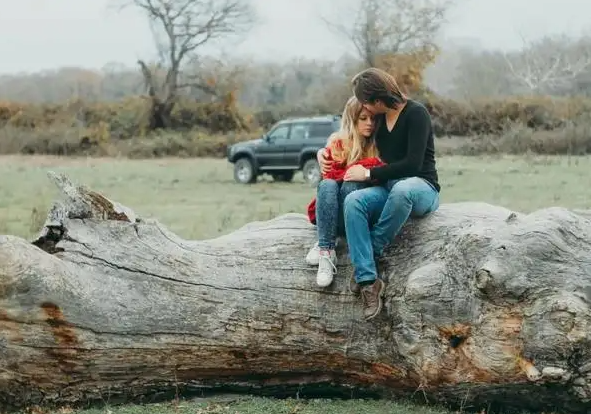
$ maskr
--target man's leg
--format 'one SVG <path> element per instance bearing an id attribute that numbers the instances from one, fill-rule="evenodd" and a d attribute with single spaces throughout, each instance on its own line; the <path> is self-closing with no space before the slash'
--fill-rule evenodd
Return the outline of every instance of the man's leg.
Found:
<path id="1" fill-rule="evenodd" d="M 431 185 L 421 178 L 415 177 L 411 177 L 405 179 L 396 181 L 390 191 L 378 221 L 373 227 L 371 234 L 372 246 L 376 257 L 381 256 L 384 250 L 394 239 L 410 216 L 423 216 L 436 210 L 439 206 L 439 194 Z"/>
<path id="2" fill-rule="evenodd" d="M 322 287 L 328 286 L 332 283 L 334 275 L 336 272 L 336 263 L 337 259 L 335 250 L 339 212 L 340 208 L 339 203 L 339 182 L 329 179 L 324 179 L 319 184 L 317 189 L 316 208 L 316 215 L 319 253 L 319 260 L 317 278 L 317 284 Z"/>
<path id="3" fill-rule="evenodd" d="M 385 285 L 383 281 L 377 277 L 377 272 L 371 240 L 370 223 L 373 217 L 380 214 L 388 198 L 388 189 L 380 186 L 375 186 L 350 193 L 345 199 L 344 208 L 344 214 L 347 240 L 351 260 L 354 266 L 355 282 L 360 285 L 365 318 L 369 320 L 379 314 L 382 306 L 382 296 Z"/>

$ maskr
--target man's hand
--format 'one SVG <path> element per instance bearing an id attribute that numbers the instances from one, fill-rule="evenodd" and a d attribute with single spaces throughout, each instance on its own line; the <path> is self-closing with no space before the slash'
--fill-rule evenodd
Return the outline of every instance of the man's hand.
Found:
<path id="1" fill-rule="evenodd" d="M 326 148 L 321 148 L 317 153 L 317 159 L 319 163 L 322 175 L 326 174 L 329 171 L 330 167 L 330 163 L 327 158 L 328 152 Z"/>
<path id="2" fill-rule="evenodd" d="M 349 181 L 360 182 L 367 181 L 366 174 L 367 169 L 364 167 L 360 165 L 352 165 L 346 172 L 344 177 L 344 181 Z"/>

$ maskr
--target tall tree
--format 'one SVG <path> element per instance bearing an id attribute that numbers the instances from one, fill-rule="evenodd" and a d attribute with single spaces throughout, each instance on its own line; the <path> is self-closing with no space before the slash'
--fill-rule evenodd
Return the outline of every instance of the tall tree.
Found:
<path id="1" fill-rule="evenodd" d="M 155 41 L 159 58 L 156 64 L 151 65 L 142 60 L 138 61 L 146 85 L 147 93 L 151 99 L 151 128 L 169 127 L 171 114 L 179 96 L 179 90 L 184 86 L 181 82 L 183 65 L 189 60 L 195 60 L 199 51 L 207 44 L 236 35 L 243 35 L 251 29 L 256 21 L 256 12 L 248 0 L 129 0 L 130 4 L 141 9 L 148 17 Z"/>
<path id="2" fill-rule="evenodd" d="M 452 0 L 358 0 L 352 8 L 346 7 L 339 7 L 340 13 L 336 10 L 330 12 L 331 18 L 322 17 L 328 27 L 351 43 L 355 48 L 359 56 L 367 66 L 378 66 L 378 61 L 381 55 L 393 55 L 403 52 L 409 52 L 435 46 L 435 39 L 440 29 L 445 22 L 446 13 L 452 4 Z M 349 16 L 355 16 L 352 20 Z"/>

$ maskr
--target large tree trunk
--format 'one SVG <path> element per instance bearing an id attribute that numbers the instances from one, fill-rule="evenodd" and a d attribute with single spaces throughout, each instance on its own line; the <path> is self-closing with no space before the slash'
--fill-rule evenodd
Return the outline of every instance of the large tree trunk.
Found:
<path id="1" fill-rule="evenodd" d="M 133 212 L 88 189 L 73 187 L 66 177 L 50 174 L 67 198 L 52 209 L 40 237 L 32 243 L 14 236 L 0 236 L 0 401 L 5 407 L 35 404 L 69 404 L 100 400 L 121 401 L 161 393 L 223 388 L 300 395 L 346 389 L 345 393 L 402 396 L 461 406 L 545 409 L 559 408 L 563 412 L 589 412 L 591 405 L 591 223 L 586 215 L 556 207 L 525 215 L 482 203 L 447 204 L 428 218 L 409 222 L 381 265 L 388 281 L 383 312 L 369 323 L 362 319 L 360 299 L 346 290 L 351 269 L 344 254 L 336 281 L 328 290 L 315 287 L 315 271 L 302 260 L 315 238 L 314 228 L 299 214 L 284 215 L 270 221 L 252 223 L 226 236 L 204 241 L 186 241 L 173 234 L 157 222 L 137 219 Z"/>

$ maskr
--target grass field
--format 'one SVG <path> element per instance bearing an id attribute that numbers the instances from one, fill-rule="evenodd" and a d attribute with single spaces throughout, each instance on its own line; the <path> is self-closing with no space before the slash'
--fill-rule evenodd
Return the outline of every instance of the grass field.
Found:
<path id="1" fill-rule="evenodd" d="M 286 212 L 303 212 L 315 191 L 298 177 L 290 184 L 273 183 L 267 179 L 249 187 L 233 183 L 231 166 L 222 160 L 196 159 L 189 160 L 169 159 L 138 161 L 111 159 L 63 159 L 44 157 L 7 156 L 0 159 L 0 234 L 12 234 L 30 238 L 36 234 L 57 192 L 45 174 L 47 170 L 66 172 L 74 181 L 88 186 L 132 208 L 142 217 L 155 217 L 175 232 L 187 238 L 197 239 L 210 238 L 231 231 L 250 221 L 267 219 Z M 529 157 L 496 157 L 484 158 L 444 157 L 439 161 L 442 202 L 483 201 L 501 205 L 524 212 L 551 206 L 589 208 L 591 204 L 591 187 L 587 186 L 591 158 Z M 393 402 L 325 401 L 304 402 L 293 400 L 276 401 L 258 398 L 248 398 L 232 401 L 197 401 L 172 404 L 97 409 L 86 413 L 136 414 L 199 413 L 221 414 L 282 413 L 317 414 L 350 413 L 368 414 L 381 413 L 443 413 L 434 409 L 415 407 Z M 62 414 L 74 411 L 62 410 Z"/>
<path id="2" fill-rule="evenodd" d="M 251 186 L 240 185 L 233 182 L 231 165 L 222 160 L 196 159 L 127 160 L 121 159 L 71 159 L 65 158 L 6 156 L 0 158 L 0 234 L 13 234 L 31 238 L 40 226 L 52 201 L 59 194 L 45 174 L 49 170 L 64 172 L 78 183 L 86 185 L 132 208 L 143 217 L 155 217 L 175 232 L 187 238 L 197 239 L 210 238 L 231 231 L 250 221 L 267 219 L 286 212 L 303 212 L 315 191 L 302 181 L 301 174 L 291 184 L 275 183 L 266 178 Z M 439 160 L 442 203 L 461 201 L 486 201 L 525 212 L 548 206 L 587 208 L 591 206 L 591 188 L 586 185 L 591 164 L 591 157 L 572 158 L 560 157 L 494 157 L 444 157 Z"/>

